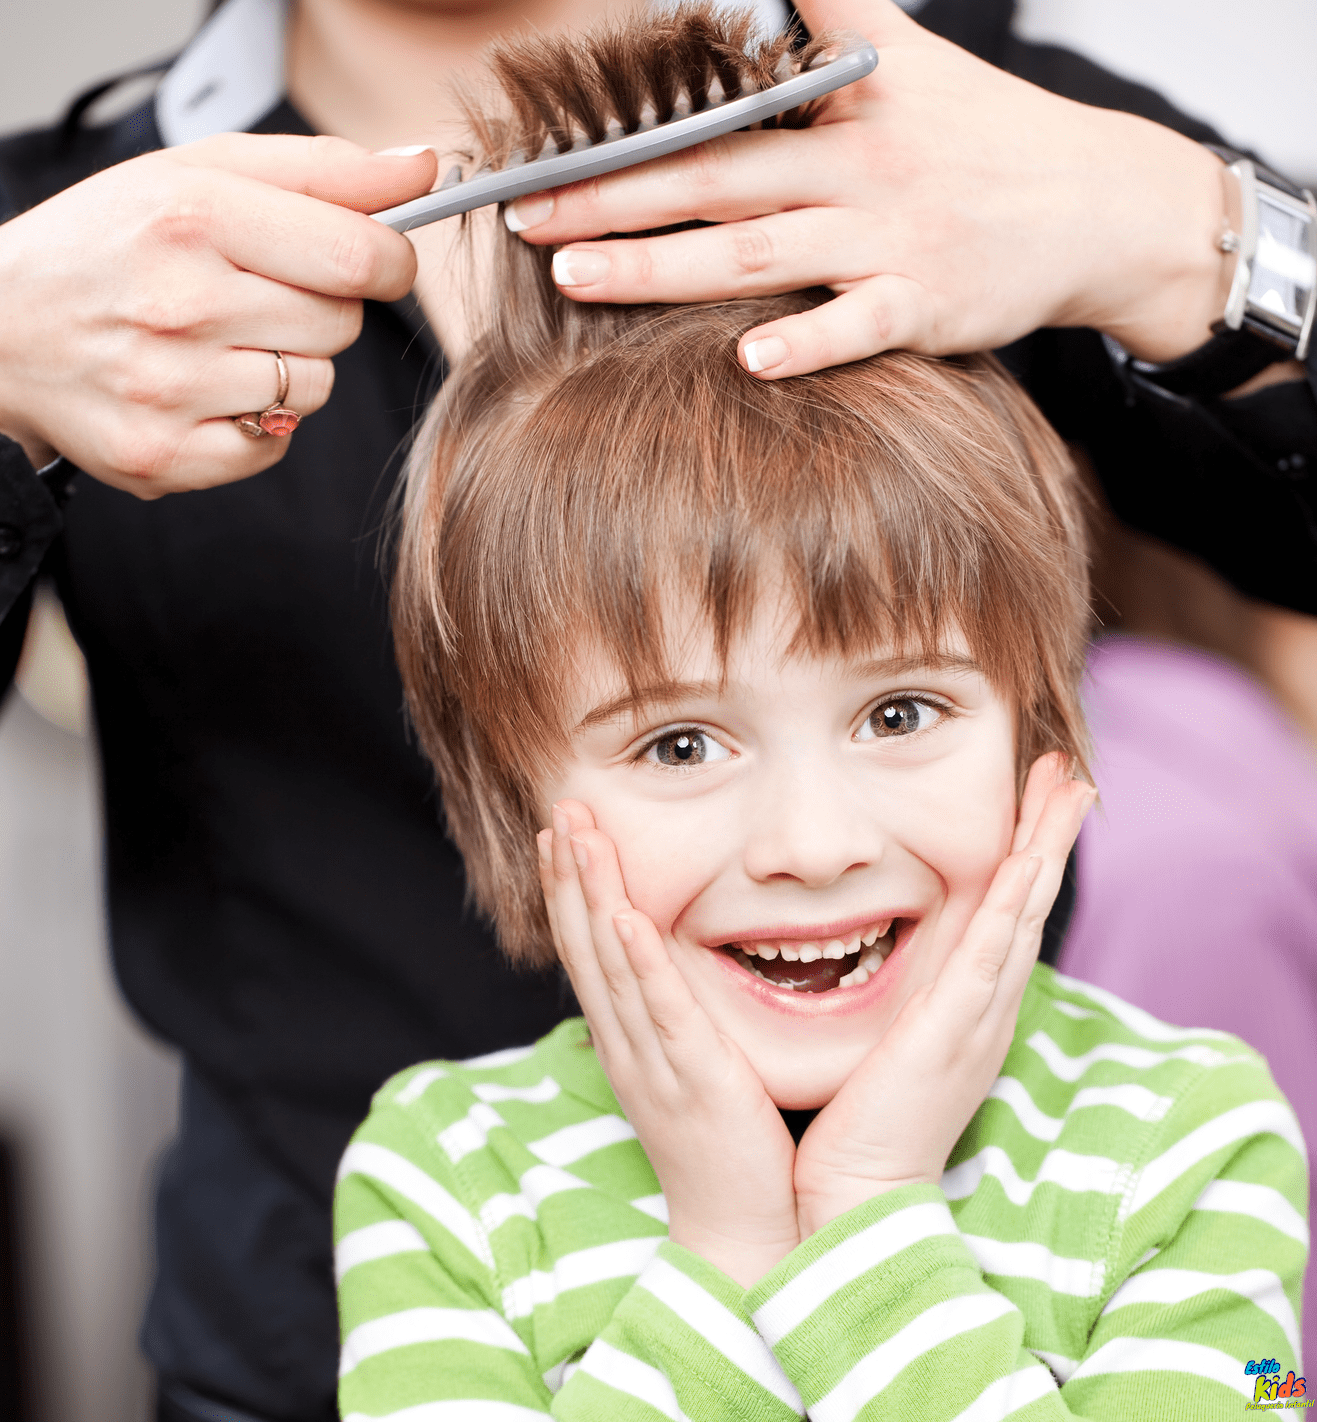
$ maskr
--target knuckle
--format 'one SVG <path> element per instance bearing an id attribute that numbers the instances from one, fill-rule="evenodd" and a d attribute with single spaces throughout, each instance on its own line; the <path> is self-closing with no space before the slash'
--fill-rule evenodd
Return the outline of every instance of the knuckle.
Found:
<path id="1" fill-rule="evenodd" d="M 676 170 L 678 176 L 698 196 L 721 190 L 726 182 L 728 169 L 732 156 L 730 146 L 725 139 L 716 139 L 687 150 Z"/>
<path id="2" fill-rule="evenodd" d="M 151 498 L 160 496 L 173 473 L 177 454 L 177 440 L 161 431 L 149 431 L 132 422 L 125 424 L 107 439 L 106 454 L 110 465 L 125 482 L 128 489 L 140 497 Z"/>
<path id="3" fill-rule="evenodd" d="M 381 264 L 380 255 L 369 231 L 363 229 L 361 224 L 355 223 L 334 242 L 329 254 L 330 269 L 334 274 L 339 292 L 355 299 L 363 298 L 371 293 L 380 275 Z"/>
<path id="4" fill-rule="evenodd" d="M 742 277 L 762 274 L 774 264 L 776 253 L 773 240 L 760 223 L 750 222 L 730 225 L 727 235 L 732 262 Z"/>

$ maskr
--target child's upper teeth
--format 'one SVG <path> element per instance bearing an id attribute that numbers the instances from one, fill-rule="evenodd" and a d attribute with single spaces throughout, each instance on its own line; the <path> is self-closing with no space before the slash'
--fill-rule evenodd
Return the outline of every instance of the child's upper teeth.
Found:
<path id="1" fill-rule="evenodd" d="M 758 947 L 758 956 L 766 960 L 773 960 L 777 958 L 778 954 L 778 946 L 766 943 L 761 943 Z"/>
<path id="2" fill-rule="evenodd" d="M 822 948 L 816 943 L 808 942 L 800 945 L 799 954 L 799 961 L 807 963 L 819 960 L 824 956 Z"/>
<path id="3" fill-rule="evenodd" d="M 781 957 L 786 961 L 795 962 L 800 960 L 800 951 L 798 947 L 784 942 L 780 946 Z"/>
<path id="4" fill-rule="evenodd" d="M 830 940 L 823 948 L 822 956 L 827 959 L 843 959 L 851 949 L 839 939 Z"/>

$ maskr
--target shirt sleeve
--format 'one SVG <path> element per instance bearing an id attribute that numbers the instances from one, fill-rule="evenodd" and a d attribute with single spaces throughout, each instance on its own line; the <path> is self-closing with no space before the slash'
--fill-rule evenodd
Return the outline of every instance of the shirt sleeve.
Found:
<path id="1" fill-rule="evenodd" d="M 1108 1260 L 1062 1260 L 1042 1243 L 961 1236 L 940 1188 L 912 1187 L 878 1197 L 821 1230 L 751 1291 L 746 1300 L 755 1324 L 800 1392 L 813 1422 L 916 1416 L 923 1422 L 993 1422 L 997 1419 L 1235 1419 L 1258 1386 L 1246 1363 L 1267 1360 L 1282 1364 L 1272 1384 L 1301 1373 L 1297 1311 L 1306 1252 L 1306 1162 L 1294 1118 L 1256 1059 L 1228 1062 L 1177 1107 L 1121 1202 L 1114 1250 Z M 1030 1349 L 1026 1317 L 1071 1304 L 1096 1276 L 1098 1309 L 1082 1358 L 1041 1357 Z"/>
<path id="2" fill-rule="evenodd" d="M 63 526 L 57 499 L 51 488 L 35 470 L 18 443 L 0 434 L 0 621 L 17 604 L 33 580 L 48 548 Z"/>

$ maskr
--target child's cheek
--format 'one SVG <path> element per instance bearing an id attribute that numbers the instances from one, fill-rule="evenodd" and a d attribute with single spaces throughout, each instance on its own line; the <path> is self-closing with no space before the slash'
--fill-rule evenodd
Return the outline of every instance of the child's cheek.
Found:
<path id="1" fill-rule="evenodd" d="M 651 804 L 632 810 L 615 808 L 597 814 L 598 826 L 614 841 L 628 897 L 635 907 L 651 919 L 660 934 L 669 935 L 675 922 L 708 881 L 707 867 L 711 860 L 688 825 L 667 825 L 661 810 Z"/>

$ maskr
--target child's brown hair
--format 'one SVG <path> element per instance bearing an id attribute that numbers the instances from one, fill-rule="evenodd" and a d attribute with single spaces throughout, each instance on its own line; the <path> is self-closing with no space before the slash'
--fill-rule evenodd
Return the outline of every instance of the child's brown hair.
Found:
<path id="1" fill-rule="evenodd" d="M 544 816 L 538 790 L 569 742 L 567 687 L 583 645 L 596 645 L 614 660 L 633 693 L 669 679 L 663 612 L 680 592 L 707 618 L 722 656 L 747 623 L 759 594 L 784 579 L 800 615 L 785 653 L 862 653 L 881 644 L 935 656 L 958 632 L 991 683 L 1016 705 L 1017 765 L 1058 748 L 1082 765 L 1087 741 L 1078 696 L 1088 621 L 1086 560 L 1078 489 L 1065 448 L 1026 396 L 988 355 L 936 360 L 900 352 L 773 383 L 746 374 L 734 355 L 744 329 L 827 300 L 827 291 L 672 308 L 579 305 L 560 297 L 549 275 L 550 252 L 510 236 L 499 223 L 490 309 L 471 352 L 446 383 L 417 441 L 408 470 L 393 606 L 397 653 L 412 716 L 441 782 L 449 827 L 464 856 L 471 892 L 514 960 L 541 965 L 554 959 L 540 892 L 534 838 Z M 524 41 L 495 65 L 513 116 L 472 122 L 486 157 L 497 162 L 601 130 L 608 117 L 631 120 L 717 78 L 724 88 L 762 86 L 803 61 L 778 39 L 746 59 L 751 23 L 700 5 L 573 42 Z"/>

